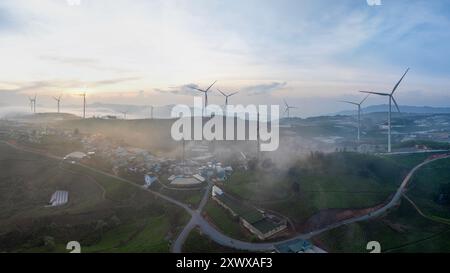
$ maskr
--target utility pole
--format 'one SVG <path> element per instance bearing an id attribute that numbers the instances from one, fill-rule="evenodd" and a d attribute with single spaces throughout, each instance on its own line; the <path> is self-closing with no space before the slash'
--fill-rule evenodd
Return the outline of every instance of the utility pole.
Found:
<path id="1" fill-rule="evenodd" d="M 183 144 L 182 142 L 183 146 L 183 150 L 182 159 L 182 164 L 185 165 L 185 140 L 183 137 Z"/>
<path id="2" fill-rule="evenodd" d="M 257 157 L 259 160 L 260 154 L 260 114 L 258 109 L 257 118 Z"/>
<path id="3" fill-rule="evenodd" d="M 87 118 L 86 117 L 86 93 L 85 93 L 80 96 L 83 96 L 83 119 Z"/>

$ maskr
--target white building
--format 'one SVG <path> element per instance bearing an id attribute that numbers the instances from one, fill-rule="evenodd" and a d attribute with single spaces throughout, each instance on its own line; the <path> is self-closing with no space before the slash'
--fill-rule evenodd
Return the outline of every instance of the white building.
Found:
<path id="1" fill-rule="evenodd" d="M 81 152 L 74 152 L 69 154 L 64 157 L 64 160 L 73 160 L 78 161 L 83 159 L 87 157 L 87 155 L 85 153 Z"/>
<path id="2" fill-rule="evenodd" d="M 204 182 L 207 180 L 202 176 L 200 174 L 196 174 L 194 175 L 193 176 L 193 177 L 203 183 Z"/>
<path id="3" fill-rule="evenodd" d="M 61 206 L 67 203 L 68 201 L 68 194 L 70 194 L 66 191 L 56 191 L 52 196 L 49 203 L 52 207 L 59 206 Z"/>
<path id="4" fill-rule="evenodd" d="M 222 190 L 218 187 L 217 186 L 213 186 L 212 191 L 212 196 L 214 197 L 219 195 L 223 195 L 223 190 Z"/>

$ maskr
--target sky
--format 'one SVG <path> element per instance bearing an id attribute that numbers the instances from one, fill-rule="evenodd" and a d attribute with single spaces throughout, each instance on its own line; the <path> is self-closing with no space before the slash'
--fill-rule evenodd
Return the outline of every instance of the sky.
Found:
<path id="1" fill-rule="evenodd" d="M 193 104 L 192 95 L 198 95 L 190 87 L 207 88 L 213 81 L 218 81 L 210 98 L 210 103 L 223 104 L 224 98 L 216 91 L 216 87 L 226 92 L 241 92 L 229 101 L 234 104 L 282 104 L 283 98 L 297 108 L 291 115 L 308 116 L 330 113 L 348 109 L 347 105 L 339 104 L 337 100 L 360 100 L 363 96 L 358 90 L 389 92 L 407 68 L 411 70 L 398 90 L 397 101 L 404 105 L 450 106 L 450 65 L 450 2 L 445 0 L 382 0 L 379 6 L 368 5 L 367 0 L 224 0 L 80 0 L 80 5 L 70 5 L 71 0 L 1 0 L 0 5 L 0 58 L 2 62 L 0 73 L 0 106 L 11 105 L 28 107 L 28 96 L 38 94 L 38 105 L 51 107 L 55 102 L 51 96 L 63 94 L 63 105 L 80 104 L 80 93 L 87 92 L 89 102 L 147 105 Z M 385 104 L 385 98 L 372 97 L 367 104 Z"/>

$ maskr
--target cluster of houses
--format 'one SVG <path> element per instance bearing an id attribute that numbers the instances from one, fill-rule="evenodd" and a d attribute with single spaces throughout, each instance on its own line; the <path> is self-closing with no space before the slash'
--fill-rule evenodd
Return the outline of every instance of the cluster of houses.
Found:
<path id="1" fill-rule="evenodd" d="M 85 150 L 90 151 L 87 153 L 95 154 L 96 157 L 108 161 L 112 167 L 112 171 L 116 174 L 118 174 L 122 171 L 137 174 L 157 173 L 161 172 L 162 166 L 166 159 L 157 157 L 153 155 L 147 150 L 133 147 L 129 147 L 115 143 L 107 138 L 100 134 L 94 134 L 89 136 L 85 136 L 81 141 Z"/>
<path id="2" fill-rule="evenodd" d="M 203 162 L 192 160 L 188 162 L 181 165 L 176 165 L 168 170 L 172 175 L 168 179 L 171 185 L 178 186 L 189 186 L 201 184 L 208 180 L 214 182 L 223 182 L 232 175 L 233 169 L 231 166 L 223 167 L 222 163 L 214 161 L 210 162 Z"/>
<path id="3" fill-rule="evenodd" d="M 144 180 L 144 187 L 150 187 L 162 177 L 167 178 L 169 184 L 176 187 L 193 186 L 200 185 L 208 180 L 211 181 L 218 181 L 223 182 L 230 176 L 233 171 L 232 166 L 223 166 L 221 162 L 211 161 L 211 157 L 193 158 L 186 160 L 177 160 L 155 156 L 145 149 L 135 148 L 117 144 L 99 134 L 83 137 L 82 142 L 86 150 L 98 157 L 108 161 L 112 166 L 112 171 L 117 175 L 125 173 L 137 177 Z"/>

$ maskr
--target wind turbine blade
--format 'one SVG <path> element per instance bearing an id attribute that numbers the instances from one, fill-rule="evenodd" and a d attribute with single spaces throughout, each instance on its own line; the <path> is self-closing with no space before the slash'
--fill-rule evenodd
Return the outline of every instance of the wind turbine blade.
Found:
<path id="1" fill-rule="evenodd" d="M 362 105 L 367 99 L 371 94 L 370 93 L 368 94 L 367 95 L 359 104 L 360 105 Z"/>
<path id="2" fill-rule="evenodd" d="M 239 93 L 240 92 L 235 92 L 231 94 L 230 93 L 229 97 L 233 96 Z"/>
<path id="3" fill-rule="evenodd" d="M 392 100 L 394 103 L 399 113 L 401 113 L 400 109 L 396 101 L 392 95 L 391 99 L 392 97 Z"/>
<path id="4" fill-rule="evenodd" d="M 283 99 L 284 102 L 286 107 L 290 107 L 289 106 L 285 99 Z"/>
<path id="5" fill-rule="evenodd" d="M 217 89 L 223 96 L 227 97 L 227 95 L 219 89 Z"/>
<path id="6" fill-rule="evenodd" d="M 338 102 L 346 103 L 354 105 L 359 105 L 357 103 L 349 101 L 340 101 Z"/>
<path id="7" fill-rule="evenodd" d="M 385 93 L 376 92 L 364 91 L 360 91 L 361 93 L 372 94 L 384 96 L 388 96 L 391 94 Z"/>
<path id="8" fill-rule="evenodd" d="M 205 90 L 205 92 L 207 92 L 217 83 L 217 79 L 212 85 Z"/>
<path id="9" fill-rule="evenodd" d="M 200 88 L 190 87 L 191 89 L 201 92 L 203 92 L 204 94 L 205 90 L 199 89 Z"/>
<path id="10" fill-rule="evenodd" d="M 399 81 L 394 87 L 391 93 L 392 96 L 397 89 L 400 84 L 408 72 L 409 70 L 409 68 L 408 68 L 403 75 Z"/>

